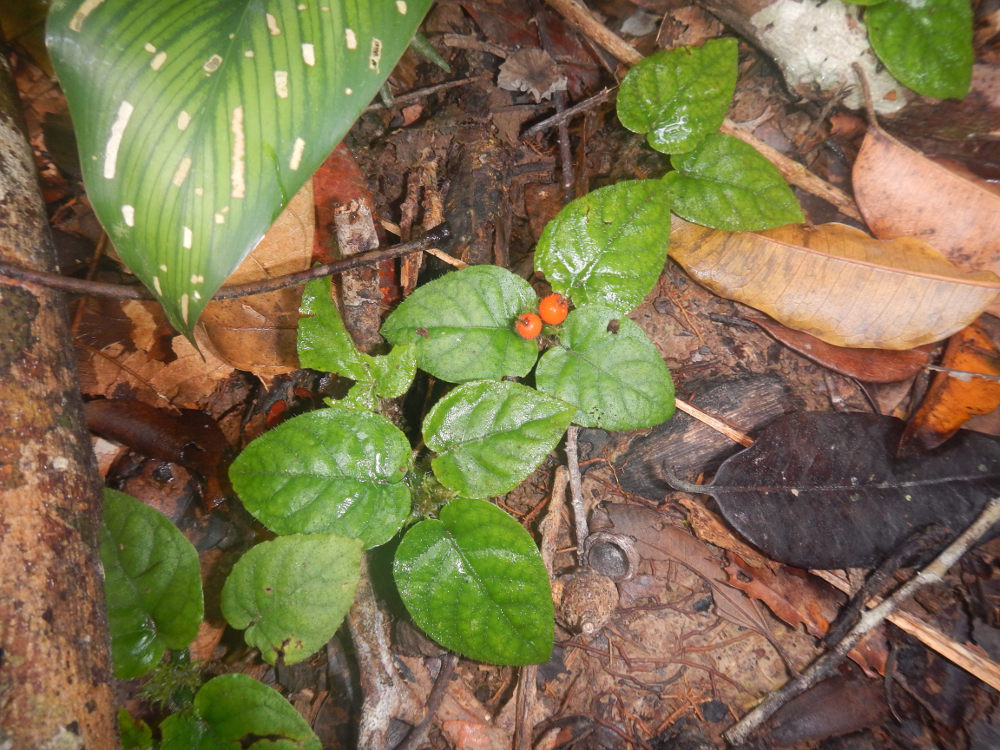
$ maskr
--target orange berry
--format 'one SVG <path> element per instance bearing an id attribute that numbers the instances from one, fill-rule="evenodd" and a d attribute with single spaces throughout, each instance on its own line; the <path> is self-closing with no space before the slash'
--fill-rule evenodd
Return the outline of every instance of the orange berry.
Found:
<path id="1" fill-rule="evenodd" d="M 543 298 L 539 305 L 539 315 L 544 322 L 551 325 L 557 325 L 563 322 L 567 316 L 569 307 L 568 299 L 557 293 L 552 293 Z"/>
<path id="2" fill-rule="evenodd" d="M 541 331 L 542 327 L 542 322 L 539 316 L 532 312 L 528 312 L 521 315 L 517 320 L 515 328 L 518 334 L 524 338 L 529 340 L 537 337 Z"/>

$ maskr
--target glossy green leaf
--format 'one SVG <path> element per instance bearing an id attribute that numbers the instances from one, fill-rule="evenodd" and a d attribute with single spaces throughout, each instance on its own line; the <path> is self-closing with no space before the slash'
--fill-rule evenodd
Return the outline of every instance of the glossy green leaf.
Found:
<path id="1" fill-rule="evenodd" d="M 300 318 L 297 331 L 297 350 L 300 366 L 323 372 L 331 372 L 363 383 L 370 379 L 363 355 L 356 347 L 345 327 L 340 314 L 331 297 L 331 281 L 329 277 L 311 281 L 305 285 L 300 306 Z"/>
<path id="2" fill-rule="evenodd" d="M 440 644 L 470 658 L 497 664 L 521 665 L 548 661 L 553 645 L 553 607 L 547 571 L 529 534 L 513 519 L 497 507 L 482 500 L 457 499 L 442 509 L 439 520 L 424 520 L 411 528 L 400 543 L 394 561 L 394 576 L 401 598 L 417 625 Z"/>
<path id="3" fill-rule="evenodd" d="M 322 750 L 320 742 L 308 724 L 292 705 L 275 690 L 244 674 L 235 673 L 218 676 L 205 683 L 197 693 L 192 709 L 167 717 L 161 724 L 163 739 L 161 750 L 270 750 Z"/>
<path id="4" fill-rule="evenodd" d="M 377 402 L 376 396 L 394 399 L 407 391 L 416 373 L 416 351 L 413 345 L 395 346 L 387 355 L 371 356 L 357 350 L 330 295 L 331 283 L 329 277 L 309 282 L 305 288 L 300 309 L 303 316 L 300 320 L 297 335 L 297 346 L 300 365 L 315 370 L 336 373 L 356 381 L 357 385 L 343 405 L 372 410 Z"/>
<path id="5" fill-rule="evenodd" d="M 734 231 L 752 231 L 804 221 L 797 199 L 781 175 L 771 163 L 751 146 L 736 138 L 720 133 L 710 135 L 693 151 L 672 156 L 671 162 L 676 171 L 668 173 L 664 178 L 670 189 L 673 212 L 689 221 L 719 229 Z"/>
<path id="6" fill-rule="evenodd" d="M 232 464 L 229 473 L 233 486 L 247 510 L 269 529 L 279 534 L 330 532 L 362 539 L 366 548 L 382 544 L 396 533 L 409 513 L 410 503 L 409 489 L 403 481 L 410 459 L 411 448 L 404 434 L 382 416 L 338 407 L 333 407 L 301 415 L 289 420 L 250 443 Z"/>
<path id="7" fill-rule="evenodd" d="M 940 98 L 962 98 L 969 92 L 973 61 L 973 18 L 969 0 L 890 0 L 866 9 L 864 17 L 872 47 L 891 74 L 902 83 L 922 95 Z"/>
<path id="8" fill-rule="evenodd" d="M 424 443 L 439 455 L 432 459 L 432 470 L 443 486 L 465 497 L 482 498 L 504 494 L 515 487 L 534 470 L 556 445 L 570 423 L 575 409 L 570 405 L 523 385 L 507 381 L 475 381 L 455 388 L 437 403 L 426 416 L 423 426 Z"/>
<path id="9" fill-rule="evenodd" d="M 671 202 L 668 188 L 662 180 L 622 181 L 596 190 L 567 204 L 544 229 L 535 249 L 535 268 L 545 275 L 555 291 L 569 297 L 578 305 L 597 303 L 628 313 L 639 305 L 655 284 L 663 270 L 668 248 Z"/>
<path id="10" fill-rule="evenodd" d="M 417 346 L 417 366 L 438 378 L 452 383 L 485 378 L 498 379 L 507 375 L 519 377 L 526 375 L 537 360 L 537 341 L 523 340 L 514 329 L 516 318 L 523 313 L 537 308 L 537 295 L 526 281 L 505 269 L 481 264 L 448 274 L 416 289 L 386 320 L 381 330 L 383 336 L 394 345 L 412 343 Z"/>
<path id="11" fill-rule="evenodd" d="M 710 39 L 702 47 L 686 47 L 660 51 L 643 60 L 630 69 L 621 84 L 617 98 L 617 112 L 622 125 L 635 133 L 646 133 L 649 146 L 664 153 L 681 153 L 692 150 L 708 135 L 718 130 L 726 115 L 734 92 L 737 78 L 737 40 L 733 38 Z"/>
<path id="12" fill-rule="evenodd" d="M 426 0 L 368 2 L 279 0 L 83 0 L 53 3 L 46 40 L 75 124 L 88 198 L 123 260 L 161 300 L 173 324 L 188 336 L 208 299 L 261 238 L 278 213 L 326 157 L 375 94 L 406 47 L 430 3 Z"/>
<path id="13" fill-rule="evenodd" d="M 311 655 L 332 637 L 346 615 L 352 602 L 359 578 L 362 541 L 333 534 L 293 534 L 258 544 L 252 548 L 236 563 L 223 588 L 221 598 L 222 613 L 232 627 L 245 630 L 245 639 L 249 645 L 259 648 L 265 661 L 274 664 L 280 654 L 285 664 L 297 663 Z"/>
<path id="14" fill-rule="evenodd" d="M 198 556 L 193 546 L 163 514 L 132 497 L 106 488 L 100 552 L 105 574 L 105 593 L 115 675 L 124 680 L 145 674 L 162 658 L 165 649 L 184 649 L 194 640 L 203 617 L 203 599 Z"/>
<path id="15" fill-rule="evenodd" d="M 155 746 L 152 736 L 152 730 L 144 721 L 135 719 L 124 709 L 119 708 L 117 716 L 122 750 L 154 750 Z"/>
<path id="16" fill-rule="evenodd" d="M 550 349 L 541 357 L 536 370 L 536 382 L 539 390 L 579 407 L 573 422 L 582 426 L 603 428 L 607 430 L 629 430 L 656 425 L 670 418 L 674 410 L 674 389 L 671 376 L 657 349 L 638 325 L 618 312 L 602 306 L 585 306 L 572 311 L 563 325 L 559 346 Z"/>

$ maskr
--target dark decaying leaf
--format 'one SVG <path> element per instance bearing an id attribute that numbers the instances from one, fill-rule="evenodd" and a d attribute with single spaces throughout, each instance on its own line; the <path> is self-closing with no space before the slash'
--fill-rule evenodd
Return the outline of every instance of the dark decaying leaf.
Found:
<path id="1" fill-rule="evenodd" d="M 892 457 L 904 424 L 897 419 L 867 414 L 799 413 L 780 418 L 766 428 L 752 447 L 726 460 L 705 492 L 714 497 L 727 521 L 749 541 L 775 560 L 799 567 L 825 569 L 874 566 L 914 530 L 935 523 L 944 524 L 957 535 L 977 516 L 986 501 L 1000 491 L 1000 439 L 964 431 L 936 451 L 912 458 L 898 459 Z"/>

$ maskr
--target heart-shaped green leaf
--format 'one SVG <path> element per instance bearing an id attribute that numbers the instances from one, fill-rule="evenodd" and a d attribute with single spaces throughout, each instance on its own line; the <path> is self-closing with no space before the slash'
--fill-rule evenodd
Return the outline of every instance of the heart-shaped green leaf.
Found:
<path id="1" fill-rule="evenodd" d="M 514 488 L 536 468 L 555 446 L 569 425 L 575 410 L 572 406 L 521 384 L 507 381 L 476 381 L 457 387 L 440 400 L 427 414 L 423 426 L 425 445 L 440 454 L 431 460 L 433 472 L 442 485 L 465 497 L 482 498 L 504 494 Z"/>
<path id="2" fill-rule="evenodd" d="M 544 229 L 535 250 L 535 268 L 544 274 L 554 290 L 569 297 L 578 305 L 594 303 L 604 304 L 626 314 L 637 307 L 659 278 L 667 255 L 670 221 L 670 195 L 666 184 L 659 180 L 622 181 L 596 190 L 567 204 Z"/>
<path id="3" fill-rule="evenodd" d="M 641 61 L 630 70 L 622 82 L 617 96 L 617 112 L 622 125 L 635 133 L 646 133 L 649 145 L 660 152 L 673 154 L 690 151 L 709 134 L 717 131 L 726 116 L 734 91 L 737 78 L 737 40 L 732 38 L 710 39 L 701 47 L 686 47 L 660 51 Z"/>
<path id="4" fill-rule="evenodd" d="M 519 377 L 526 375 L 537 360 L 537 341 L 522 339 L 513 328 L 519 314 L 537 309 L 537 295 L 526 281 L 502 267 L 479 265 L 448 274 L 416 289 L 386 320 L 381 330 L 383 336 L 392 344 L 416 343 L 418 366 L 435 377 L 452 383 L 487 378 L 498 379 L 507 375 Z"/>
<path id="5" fill-rule="evenodd" d="M 205 303 L 260 239 L 280 211 L 343 136 L 391 71 L 430 4 L 429 0 L 367 2 L 279 0 L 90 0 L 52 3 L 46 39 L 75 124 L 88 198 L 123 260 L 161 300 L 174 326 L 189 335 Z"/>
<path id="6" fill-rule="evenodd" d="M 440 644 L 470 658 L 498 664 L 520 665 L 546 662 L 553 647 L 553 606 L 547 572 L 531 536 L 515 521 L 496 506 L 481 500 L 457 499 L 442 508 L 439 520 L 424 520 L 411 528 L 400 543 L 394 559 L 394 576 L 401 598 L 417 625 Z"/>
<path id="7" fill-rule="evenodd" d="M 245 629 L 245 639 L 249 645 L 259 648 L 265 661 L 273 665 L 280 654 L 286 664 L 297 663 L 312 654 L 332 637 L 351 605 L 359 578 L 362 541 L 333 534 L 293 534 L 262 543 L 252 548 L 236 563 L 222 590 L 221 609 L 228 623 L 237 629 Z"/>
<path id="8" fill-rule="evenodd" d="M 689 221 L 719 229 L 734 231 L 752 231 L 804 221 L 797 199 L 776 168 L 751 146 L 736 138 L 720 133 L 710 135 L 693 151 L 672 156 L 671 162 L 676 171 L 668 173 L 664 179 L 670 188 L 673 212 Z"/>
<path id="9" fill-rule="evenodd" d="M 573 422 L 582 426 L 603 428 L 609 430 L 628 430 L 656 425 L 670 418 L 674 410 L 674 389 L 670 373 L 655 346 L 636 323 L 610 308 L 594 305 L 577 308 L 567 318 L 560 336 L 561 346 L 551 348 L 541 358 L 535 371 L 538 389 L 579 407 Z"/>
<path id="10" fill-rule="evenodd" d="M 245 674 L 235 673 L 218 676 L 205 683 L 196 694 L 193 707 L 189 710 L 171 715 L 161 723 L 162 741 L 161 750 L 235 750 L 239 748 L 281 750 L 322 750 L 321 743 L 305 720 L 281 694 Z"/>
<path id="11" fill-rule="evenodd" d="M 889 0 L 866 9 L 864 18 L 872 47 L 893 76 L 908 87 L 925 96 L 941 98 L 963 98 L 969 91 L 973 62 L 973 19 L 969 0 Z"/>
<path id="12" fill-rule="evenodd" d="M 165 649 L 184 649 L 194 640 L 203 617 L 203 599 L 198 556 L 193 546 L 163 514 L 132 497 L 106 488 L 100 552 L 105 574 L 105 589 L 114 671 L 119 678 L 128 679 L 144 675 L 162 658 Z"/>
<path id="13" fill-rule="evenodd" d="M 398 531 L 409 512 L 410 502 L 409 489 L 403 481 L 409 463 L 411 449 L 406 436 L 386 419 L 378 415 L 337 407 L 300 415 L 280 425 L 249 444 L 233 463 L 229 472 L 233 486 L 247 510 L 271 530 L 279 534 L 331 532 L 363 539 L 366 549 L 384 543 Z"/>

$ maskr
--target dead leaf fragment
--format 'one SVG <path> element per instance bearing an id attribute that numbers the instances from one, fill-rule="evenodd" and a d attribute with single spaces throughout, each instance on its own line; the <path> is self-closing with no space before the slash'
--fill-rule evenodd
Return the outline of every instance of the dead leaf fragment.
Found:
<path id="1" fill-rule="evenodd" d="M 749 320 L 761 327 L 777 340 L 786 346 L 811 360 L 838 373 L 867 382 L 878 383 L 889 383 L 904 380 L 917 374 L 928 362 L 931 344 L 910 350 L 863 349 L 835 346 L 806 333 L 789 328 L 769 319 L 755 316 L 744 316 Z"/>
<path id="2" fill-rule="evenodd" d="M 1000 196 L 989 183 L 970 174 L 960 174 L 911 149 L 876 126 L 868 131 L 854 165 L 852 177 L 856 201 L 875 237 L 888 238 L 907 236 L 924 239 L 961 269 L 1000 271 Z M 994 301 L 987 311 L 1000 315 L 1000 301 Z"/>
<path id="3" fill-rule="evenodd" d="M 567 90 L 568 84 L 567 77 L 560 72 L 559 67 L 549 54 L 539 48 L 529 48 L 516 51 L 500 66 L 497 84 L 500 88 L 511 91 L 523 91 L 531 93 L 536 102 L 550 98 L 554 92 Z"/>
<path id="4" fill-rule="evenodd" d="M 1000 381 L 994 378 L 980 378 L 939 371 L 935 375 L 919 409 L 906 426 L 897 453 L 902 456 L 933 450 L 953 435 L 973 415 L 988 414 L 1000 406 Z M 1000 353 L 991 339 L 981 327 L 974 323 L 950 338 L 941 365 L 957 371 L 1000 376 Z"/>
<path id="5" fill-rule="evenodd" d="M 199 322 L 217 355 L 235 368 L 266 377 L 281 374 L 298 368 L 296 337 L 302 288 L 299 286 L 239 299 L 211 302 L 206 306 Z M 231 284 L 252 282 L 307 269 L 312 259 L 314 222 L 312 183 L 308 180 L 282 212 L 262 240 L 227 280 Z"/>
<path id="6" fill-rule="evenodd" d="M 784 324 L 838 346 L 907 349 L 943 339 L 972 322 L 995 298 L 1000 290 L 1000 278 L 988 271 L 962 272 L 929 245 L 912 237 L 888 241 L 876 240 L 854 228 L 835 223 L 816 226 L 792 225 L 759 232 L 723 232 L 692 224 L 674 216 L 671 225 L 671 256 L 694 278 L 720 296 L 740 301 L 762 311 Z"/>

